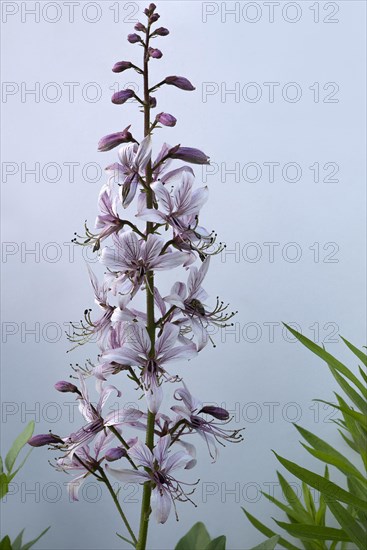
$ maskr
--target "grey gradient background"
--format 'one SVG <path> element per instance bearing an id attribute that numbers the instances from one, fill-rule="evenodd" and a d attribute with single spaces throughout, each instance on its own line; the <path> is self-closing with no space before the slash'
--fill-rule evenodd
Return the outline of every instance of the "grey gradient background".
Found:
<path id="1" fill-rule="evenodd" d="M 217 349 L 208 346 L 195 361 L 178 369 L 195 395 L 235 410 L 235 426 L 246 426 L 245 443 L 224 448 L 217 463 L 212 465 L 203 444 L 198 443 L 199 465 L 184 479 L 200 481 L 194 499 L 199 507 L 179 503 L 179 524 L 172 515 L 165 526 L 150 525 L 150 549 L 169 549 L 198 519 L 205 522 L 212 536 L 228 535 L 228 549 L 247 549 L 264 539 L 243 517 L 242 506 L 271 526 L 275 508 L 259 494 L 276 481 L 277 462 L 270 449 L 321 472 L 322 466 L 311 459 L 300 445 L 292 419 L 346 451 L 330 419 L 330 409 L 316 408 L 312 398 L 332 399 L 335 385 L 325 365 L 281 331 L 280 321 L 296 323 L 305 335 L 324 343 L 331 352 L 352 364 L 353 358 L 340 343 L 339 332 L 359 346 L 365 345 L 365 109 L 363 100 L 365 92 L 365 2 L 359 1 L 330 3 L 338 7 L 337 23 L 322 22 L 332 8 L 319 1 L 320 23 L 314 23 L 311 2 L 295 2 L 303 14 L 295 24 L 285 21 L 281 14 L 285 1 L 275 11 L 275 22 L 270 23 L 265 2 L 254 2 L 262 15 L 256 24 L 226 14 L 225 8 L 233 8 L 235 2 L 210 2 L 215 13 L 204 24 L 202 2 L 157 1 L 161 25 L 170 28 L 171 35 L 156 42 L 164 52 L 163 60 L 151 62 L 153 79 L 175 74 L 187 76 L 196 86 L 196 92 L 185 93 L 168 86 L 158 92 L 158 110 L 173 113 L 178 119 L 177 127 L 156 132 L 156 151 L 163 140 L 204 149 L 220 169 L 216 174 L 203 173 L 200 167 L 195 170 L 199 184 L 204 178 L 210 189 L 210 200 L 202 212 L 202 224 L 215 229 L 234 253 L 215 258 L 205 286 L 212 297 L 219 295 L 240 311 L 236 319 L 241 334 L 217 333 Z M 142 122 L 136 105 L 114 106 L 109 102 L 113 83 L 139 82 L 135 74 L 115 75 L 109 69 L 120 59 L 139 60 L 140 48 L 129 45 L 125 38 L 139 17 L 145 3 L 120 2 L 120 21 L 115 23 L 110 1 L 100 2 L 101 19 L 93 24 L 81 16 L 85 2 L 78 2 L 72 24 L 63 2 L 57 2 L 62 18 L 53 23 L 27 16 L 21 21 L 21 10 L 35 2 L 1 2 L 20 10 L 2 23 L 2 81 L 23 87 L 56 82 L 63 93 L 57 102 L 20 94 L 2 96 L 2 227 L 3 253 L 1 395 L 3 400 L 1 450 L 6 450 L 28 420 L 37 419 L 36 432 L 70 433 L 68 397 L 54 392 L 53 383 L 69 374 L 68 364 L 95 357 L 97 349 L 93 344 L 65 355 L 70 346 L 60 332 L 68 320 L 76 320 L 93 301 L 81 249 L 71 250 L 67 244 L 86 219 L 94 222 L 98 192 L 106 177 L 95 178 L 92 168 L 85 179 L 82 168 L 89 163 L 108 164 L 115 161 L 115 153 L 96 153 L 99 137 L 132 124 L 138 138 Z M 109 550 L 125 546 L 113 533 L 124 532 L 108 495 L 99 496 L 93 483 L 79 503 L 69 503 L 64 484 L 68 478 L 48 467 L 49 452 L 35 449 L 13 488 L 14 493 L 1 508 L 1 529 L 14 536 L 25 526 L 28 540 L 50 524 L 52 529 L 36 548 Z M 216 93 L 203 102 L 202 87 L 210 81 L 230 89 L 253 81 L 260 85 L 264 96 L 256 103 Z M 278 168 L 274 182 L 269 182 L 263 162 L 299 163 L 303 176 L 296 182 L 285 181 Z M 264 169 L 260 181 L 252 182 L 226 174 L 220 168 L 256 162 Z M 39 162 L 41 168 L 52 161 L 61 167 L 60 181 L 50 182 L 53 172 L 37 181 L 23 170 Z M 284 100 L 280 91 L 287 82 L 298 82 L 303 97 L 295 103 Z M 94 81 L 103 93 L 96 103 L 85 99 L 80 89 Z M 330 81 L 338 84 L 337 102 L 325 104 L 323 86 Z M 326 162 L 338 163 L 337 182 L 324 182 Z M 273 104 L 267 100 L 265 82 L 279 82 Z M 295 252 L 287 243 L 296 243 L 301 259 L 291 262 L 281 251 Z M 133 523 L 137 522 L 139 503 L 125 502 Z M 65 82 L 77 82 L 74 101 L 69 100 Z M 177 272 L 160 276 L 164 289 L 168 289 Z M 319 161 L 321 181 L 315 183 L 310 166 Z M 321 98 L 317 104 L 309 87 L 319 81 Z M 66 162 L 76 162 L 74 183 L 69 178 Z M 121 493 L 125 501 L 138 498 L 127 488 Z M 269 261 L 269 242 L 276 243 L 274 261 Z M 14 175 L 4 172 L 4 163 L 14 163 Z M 136 401 L 136 395 L 123 387 L 127 401 Z M 315 262 L 314 243 L 319 243 L 320 259 Z M 26 332 L 39 323 L 40 336 Z M 246 243 L 255 243 L 259 261 L 250 261 L 256 251 Z M 269 337 L 270 323 L 274 323 L 274 338 Z M 45 18 L 55 18 L 52 6 Z M 81 426 L 76 410 L 74 427 Z M 24 254 L 36 246 L 40 253 Z M 278 485 L 273 495 L 282 498 Z"/>

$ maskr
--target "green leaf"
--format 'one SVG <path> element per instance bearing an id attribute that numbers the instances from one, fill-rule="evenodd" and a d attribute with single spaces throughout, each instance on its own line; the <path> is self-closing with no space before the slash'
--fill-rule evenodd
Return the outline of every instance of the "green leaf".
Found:
<path id="1" fill-rule="evenodd" d="M 175 548 L 175 550 L 202 550 L 207 547 L 211 540 L 208 532 L 204 524 L 200 522 L 198 522 L 191 528 L 185 536 L 180 539 Z"/>
<path id="2" fill-rule="evenodd" d="M 359 395 L 357 391 L 332 367 L 330 367 L 331 372 L 338 383 L 345 393 L 358 408 L 363 414 L 367 414 L 367 403 L 366 399 Z"/>
<path id="3" fill-rule="evenodd" d="M 312 495 L 307 484 L 304 482 L 302 482 L 302 489 L 304 501 L 307 509 L 312 518 L 315 519 L 316 511 Z"/>
<path id="4" fill-rule="evenodd" d="M 21 550 L 22 544 L 22 539 L 24 531 L 24 529 L 23 529 L 14 540 L 12 544 L 12 550 Z"/>
<path id="5" fill-rule="evenodd" d="M 306 337 L 301 334 L 291 327 L 284 323 L 286 327 L 298 340 L 315 354 L 325 361 L 328 365 L 332 365 L 332 366 L 355 384 L 365 397 L 367 397 L 367 390 L 357 377 L 342 363 L 329 353 L 323 348 L 319 346 Z"/>
<path id="6" fill-rule="evenodd" d="M 9 473 L 10 473 L 19 454 L 22 449 L 26 444 L 32 435 L 34 430 L 35 425 L 34 421 L 31 421 L 13 443 L 13 444 L 6 457 L 5 460 L 6 467 Z"/>
<path id="7" fill-rule="evenodd" d="M 22 550 L 29 550 L 33 545 L 37 543 L 40 538 L 51 528 L 49 527 L 48 527 L 36 538 L 22 546 L 21 549 Z"/>
<path id="8" fill-rule="evenodd" d="M 0 545 L 0 550 L 12 550 L 12 548 L 9 536 L 6 536 L 1 540 Z"/>
<path id="9" fill-rule="evenodd" d="M 278 542 L 280 537 L 276 535 L 272 537 L 263 542 L 252 549 L 253 550 L 274 550 Z"/>
<path id="10" fill-rule="evenodd" d="M 300 515 L 302 519 L 302 523 L 312 522 L 312 518 L 302 504 L 294 490 L 285 478 L 277 470 L 277 476 L 281 486 L 283 493 L 283 495 L 296 513 Z"/>
<path id="11" fill-rule="evenodd" d="M 226 537 L 222 535 L 214 539 L 206 546 L 205 550 L 225 550 L 226 548 Z"/>
<path id="12" fill-rule="evenodd" d="M 263 534 L 268 537 L 279 536 L 269 528 L 263 524 L 243 508 L 242 509 L 243 511 L 252 525 Z M 280 545 L 289 550 L 300 550 L 285 539 L 280 536 L 278 541 Z"/>
<path id="13" fill-rule="evenodd" d="M 7 475 L 4 473 L 3 472 L 0 476 L 0 498 L 2 499 L 8 492 L 8 485 L 9 481 Z"/>
<path id="14" fill-rule="evenodd" d="M 285 530 L 290 534 L 300 539 L 308 539 L 321 541 L 322 540 L 327 540 L 346 541 L 350 542 L 350 539 L 346 533 L 341 529 L 337 529 L 333 528 L 314 525 L 304 524 L 289 524 L 275 520 L 280 527 Z"/>
<path id="15" fill-rule="evenodd" d="M 353 353 L 363 362 L 366 367 L 367 365 L 367 354 L 357 348 L 347 340 L 345 338 L 341 337 L 344 342 Z"/>
<path id="16" fill-rule="evenodd" d="M 25 457 L 15 471 L 10 474 L 9 477 L 9 482 L 13 479 L 24 465 L 25 463 L 28 459 L 33 450 L 33 448 L 31 448 L 28 452 Z"/>
<path id="17" fill-rule="evenodd" d="M 135 543 L 124 537 L 118 533 L 116 531 L 116 535 L 121 539 L 128 543 L 135 548 Z"/>
<path id="18" fill-rule="evenodd" d="M 363 510 L 367 510 L 367 501 L 361 499 L 351 494 L 334 483 L 317 474 L 299 466 L 296 464 L 280 456 L 273 451 L 280 463 L 290 472 L 298 478 L 328 497 L 351 505 Z"/>
<path id="19" fill-rule="evenodd" d="M 0 476 L 3 472 L 3 461 L 1 455 L 0 458 Z"/>
<path id="20" fill-rule="evenodd" d="M 311 432 L 295 424 L 294 424 L 297 430 L 302 436 L 316 451 L 314 451 L 307 446 L 302 444 L 312 455 L 326 463 L 333 465 L 346 474 L 350 474 L 364 481 L 366 481 L 364 477 L 354 465 L 343 455 L 326 442 L 315 435 Z"/>
<path id="21" fill-rule="evenodd" d="M 367 430 L 367 420 L 366 416 L 350 408 L 341 397 L 336 394 L 339 400 L 340 399 L 343 403 L 344 401 L 345 405 L 337 405 L 333 403 L 326 401 L 318 399 L 316 401 L 323 403 L 324 403 L 337 409 L 344 413 L 352 418 L 365 429 Z"/>
<path id="22" fill-rule="evenodd" d="M 366 533 L 352 516 L 347 509 L 342 506 L 337 502 L 332 500 L 331 501 L 327 500 L 327 504 L 331 512 L 334 516 L 340 525 L 349 537 L 351 541 L 355 542 L 360 550 L 365 550 L 366 546 L 367 538 Z"/>
<path id="23" fill-rule="evenodd" d="M 263 492 L 261 492 L 262 495 L 284 512 L 291 518 L 295 521 L 301 523 L 303 523 L 304 519 L 304 514 L 301 514 L 283 503 L 279 501 L 274 497 L 273 496 Z"/>

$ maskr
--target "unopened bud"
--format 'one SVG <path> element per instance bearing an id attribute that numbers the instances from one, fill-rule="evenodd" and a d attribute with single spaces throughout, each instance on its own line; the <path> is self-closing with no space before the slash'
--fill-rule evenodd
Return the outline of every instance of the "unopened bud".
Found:
<path id="1" fill-rule="evenodd" d="M 35 447 L 39 447 L 47 445 L 51 445 L 56 444 L 63 443 L 62 439 L 58 436 L 54 434 L 50 433 L 46 434 L 41 434 L 34 436 L 28 440 L 28 444 L 31 446 Z"/>
<path id="2" fill-rule="evenodd" d="M 133 136 L 129 131 L 130 125 L 121 132 L 119 132 L 107 135 L 102 138 L 101 139 L 98 144 L 98 151 L 105 152 L 110 150 L 123 143 L 127 143 L 133 141 Z"/>
<path id="3" fill-rule="evenodd" d="M 140 42 L 142 41 L 140 37 L 140 36 L 135 33 L 131 33 L 133 34 L 129 34 L 127 38 L 128 41 L 133 44 L 136 43 Z"/>
<path id="4" fill-rule="evenodd" d="M 197 149 L 188 147 L 173 147 L 169 152 L 170 159 L 171 158 L 180 160 L 194 164 L 209 164 L 209 157 L 203 152 Z"/>
<path id="5" fill-rule="evenodd" d="M 189 80 L 184 77 L 176 76 L 170 76 L 165 78 L 164 82 L 169 85 L 172 85 L 186 91 L 190 91 L 195 90 L 195 88 L 191 83 Z"/>
<path id="6" fill-rule="evenodd" d="M 121 104 L 125 103 L 128 99 L 131 99 L 134 95 L 134 91 L 131 89 L 125 89 L 127 90 L 122 90 L 118 92 L 114 93 L 111 99 L 112 103 L 117 104 Z"/>
<path id="7" fill-rule="evenodd" d="M 140 22 L 138 22 L 134 27 L 135 30 L 139 32 L 146 32 L 146 27 Z"/>
<path id="8" fill-rule="evenodd" d="M 151 96 L 149 98 L 149 103 L 151 108 L 155 108 L 157 104 L 157 101 L 155 97 Z"/>
<path id="9" fill-rule="evenodd" d="M 161 51 L 161 50 L 155 48 L 151 48 L 151 46 L 148 50 L 149 56 L 153 58 L 160 59 L 163 55 Z"/>
<path id="10" fill-rule="evenodd" d="M 132 67 L 132 63 L 128 61 L 122 61 L 118 62 L 113 66 L 112 71 L 115 73 L 119 73 L 131 68 Z"/>
<path id="11" fill-rule="evenodd" d="M 176 125 L 177 119 L 172 115 L 171 114 L 162 112 L 156 116 L 156 121 L 165 126 L 167 126 L 172 127 Z"/>
<path id="12" fill-rule="evenodd" d="M 208 414 L 219 420 L 223 420 L 224 421 L 229 419 L 229 412 L 226 410 L 220 407 L 212 406 L 205 406 L 201 409 L 200 413 Z"/>
<path id="13" fill-rule="evenodd" d="M 107 451 L 105 455 L 106 460 L 110 462 L 118 460 L 123 457 L 127 457 L 127 450 L 122 447 L 115 447 L 117 448 L 112 448 Z"/>
<path id="14" fill-rule="evenodd" d="M 168 29 L 163 27 L 160 27 L 154 31 L 154 34 L 160 36 L 167 36 L 169 34 L 169 30 Z"/>
<path id="15" fill-rule="evenodd" d="M 64 393 L 76 393 L 80 394 L 80 392 L 78 388 L 73 384 L 69 382 L 65 381 L 58 381 L 54 386 L 57 391 Z"/>

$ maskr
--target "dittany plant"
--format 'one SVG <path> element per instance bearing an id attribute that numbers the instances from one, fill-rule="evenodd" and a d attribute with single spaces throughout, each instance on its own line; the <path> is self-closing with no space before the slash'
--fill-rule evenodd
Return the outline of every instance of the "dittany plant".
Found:
<path id="1" fill-rule="evenodd" d="M 324 476 L 320 475 L 276 454 L 277 458 L 284 468 L 302 482 L 303 503 L 283 474 L 276 472 L 287 503 L 281 502 L 269 494 L 263 493 L 266 498 L 287 514 L 288 522 L 275 520 L 278 526 L 285 530 L 287 534 L 299 540 L 305 550 L 351 550 L 355 548 L 365 550 L 367 546 L 367 480 L 366 476 L 367 460 L 367 377 L 364 369 L 367 364 L 367 355 L 343 338 L 345 343 L 361 363 L 358 376 L 327 351 L 288 326 L 288 330 L 305 346 L 326 362 L 342 392 L 335 392 L 336 403 L 331 403 L 320 400 L 341 413 L 341 418 L 334 421 L 343 440 L 339 451 L 314 434 L 300 426 L 295 425 L 303 440 L 302 445 L 311 455 L 326 465 Z M 275 535 L 274 531 L 263 524 L 244 509 L 245 514 L 253 525 L 266 536 L 270 537 Z M 335 467 L 345 478 L 344 487 L 330 480 L 328 466 Z M 278 543 L 289 550 L 297 550 L 298 546 L 281 536 Z M 353 451 L 354 459 L 348 459 L 346 455 L 346 445 Z M 312 492 L 317 495 L 317 500 L 313 497 Z"/>
<path id="2" fill-rule="evenodd" d="M 18 458 L 33 433 L 35 424 L 32 420 L 15 440 L 7 453 L 4 462 L 0 455 L 0 498 L 4 499 L 9 491 L 9 485 L 23 466 L 28 458 L 31 451 L 31 449 L 26 455 L 19 464 Z M 12 542 L 9 536 L 1 534 L 0 546 L 0 550 L 28 550 L 47 532 L 49 528 L 47 528 L 35 539 L 26 543 L 23 543 L 24 528 Z"/>
<path id="3" fill-rule="evenodd" d="M 208 270 L 211 256 L 222 250 L 222 244 L 216 244 L 216 235 L 199 224 L 199 212 L 208 197 L 208 187 L 195 188 L 193 165 L 209 164 L 209 157 L 199 149 L 164 143 L 154 158 L 153 153 L 153 137 L 160 128 L 176 126 L 176 117 L 163 111 L 151 116 L 157 105 L 156 95 L 164 86 L 187 92 L 196 89 L 187 78 L 173 75 L 151 84 L 149 66 L 162 58 L 162 51 L 153 45 L 155 40 L 169 34 L 168 28 L 155 26 L 159 18 L 154 3 L 144 10 L 145 20 L 135 25 L 135 33 L 128 35 L 128 42 L 139 47 L 142 53 L 142 65 L 126 61 L 118 61 L 111 70 L 119 74 L 132 69 L 142 80 L 142 93 L 128 87 L 113 94 L 112 102 L 119 106 L 130 100 L 143 113 L 143 126 L 140 140 L 135 137 L 130 125 L 99 140 L 99 151 L 108 152 L 119 146 L 117 160 L 107 167 L 108 181 L 102 188 L 99 197 L 99 212 L 94 231 L 85 226 L 86 236 L 76 236 L 74 242 L 93 247 L 106 271 L 102 282 L 89 270 L 96 301 L 102 312 L 101 318 L 94 319 L 90 309 L 85 310 L 85 319 L 81 325 L 75 326 L 71 338 L 77 346 L 96 338 L 100 349 L 98 361 L 75 367 L 78 382 L 60 381 L 55 386 L 58 391 L 74 394 L 85 422 L 76 432 L 64 437 L 51 433 L 34 436 L 28 442 L 34 446 L 46 445 L 62 454 L 55 462 L 56 469 L 76 475 L 69 484 L 70 496 L 77 501 L 79 487 L 88 476 L 93 476 L 106 485 L 129 535 L 123 539 L 139 550 L 146 548 L 149 521 L 152 511 L 158 523 L 165 523 L 173 506 L 177 517 L 176 502 L 193 502 L 191 497 L 197 481 L 183 482 L 179 470 L 192 468 L 196 463 L 195 448 L 191 441 L 196 434 L 203 438 L 213 462 L 218 456 L 218 444 L 242 441 L 241 431 L 226 429 L 231 415 L 222 408 L 207 405 L 192 395 L 180 376 L 171 372 L 171 363 L 180 360 L 192 360 L 211 340 L 211 326 L 226 326 L 233 315 L 218 298 L 213 306 L 207 305 L 208 296 L 202 285 Z M 111 483 L 111 476 L 125 483 L 137 483 L 143 486 L 140 523 L 138 530 L 131 525 Z M 128 383 L 145 399 L 146 408 L 126 408 L 105 412 L 105 404 L 111 393 L 121 397 Z M 157 273 L 183 267 L 186 281 L 176 280 L 168 294 L 160 288 Z M 180 386 L 171 391 L 175 403 L 169 411 L 162 412 L 163 396 L 169 393 L 174 383 Z M 99 397 L 98 403 L 92 403 L 87 385 L 94 379 Z M 138 301 L 143 291 L 145 295 L 145 310 L 133 306 L 133 300 Z M 121 461 L 121 467 L 112 468 L 108 463 Z M 107 383 L 108 377 L 118 381 L 118 386 Z M 127 208 L 133 209 L 134 216 L 126 216 Z"/>

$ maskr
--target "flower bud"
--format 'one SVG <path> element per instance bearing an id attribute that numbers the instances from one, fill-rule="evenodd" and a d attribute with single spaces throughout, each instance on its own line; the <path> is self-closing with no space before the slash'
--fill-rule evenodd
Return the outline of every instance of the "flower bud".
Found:
<path id="1" fill-rule="evenodd" d="M 64 393 L 80 393 L 78 388 L 73 384 L 69 382 L 65 381 L 58 381 L 54 386 L 57 391 Z"/>
<path id="2" fill-rule="evenodd" d="M 131 33 L 133 34 L 129 34 L 127 38 L 128 41 L 133 44 L 136 43 L 141 42 L 141 40 L 140 36 L 135 33 Z"/>
<path id="3" fill-rule="evenodd" d="M 150 3 L 149 8 L 148 6 L 148 10 L 152 13 L 155 11 L 156 7 L 157 6 L 153 3 Z"/>
<path id="4" fill-rule="evenodd" d="M 229 419 L 229 412 L 226 410 L 222 408 L 214 406 L 205 406 L 201 409 L 200 413 L 208 414 L 219 420 L 223 420 L 224 421 Z"/>
<path id="5" fill-rule="evenodd" d="M 125 89 L 127 90 L 122 90 L 118 92 L 114 93 L 111 99 L 112 103 L 117 104 L 121 104 L 125 103 L 128 99 L 131 99 L 134 95 L 134 91 L 131 89 Z"/>
<path id="6" fill-rule="evenodd" d="M 48 445 L 63 443 L 62 439 L 58 436 L 54 434 L 50 433 L 46 434 L 40 434 L 32 437 L 28 440 L 28 444 L 34 447 L 39 447 L 43 446 Z"/>
<path id="7" fill-rule="evenodd" d="M 122 61 L 115 63 L 115 64 L 112 69 L 112 71 L 115 73 L 119 73 L 131 68 L 132 67 L 132 63 L 128 61 Z"/>
<path id="8" fill-rule="evenodd" d="M 151 24 L 156 22 L 160 17 L 161 16 L 157 13 L 155 13 L 149 17 L 149 21 Z"/>
<path id="9" fill-rule="evenodd" d="M 170 77 L 166 77 L 164 81 L 166 84 L 175 86 L 183 90 L 190 91 L 195 90 L 195 88 L 191 83 L 189 80 L 184 77 L 174 76 L 168 76 Z"/>
<path id="10" fill-rule="evenodd" d="M 154 48 L 150 47 L 148 50 L 149 56 L 153 58 L 160 59 L 163 55 L 161 51 L 161 50 Z"/>
<path id="11" fill-rule="evenodd" d="M 197 149 L 188 147 L 173 147 L 169 152 L 169 157 L 173 159 L 177 159 L 194 164 L 209 164 L 209 157 L 203 152 Z"/>
<path id="12" fill-rule="evenodd" d="M 173 115 L 166 113 L 162 112 L 156 116 L 156 121 L 165 126 L 167 126 L 172 127 L 176 125 L 177 120 Z"/>
<path id="13" fill-rule="evenodd" d="M 110 462 L 115 461 L 123 457 L 127 456 L 127 450 L 122 447 L 115 447 L 117 448 L 112 448 L 107 451 L 105 455 L 106 460 Z"/>
<path id="14" fill-rule="evenodd" d="M 146 27 L 140 22 L 138 22 L 134 27 L 135 30 L 139 32 L 146 32 Z"/>
<path id="15" fill-rule="evenodd" d="M 155 30 L 153 34 L 155 35 L 162 36 L 167 36 L 169 34 L 169 30 L 168 29 L 163 27 L 159 27 L 159 28 Z"/>
<path id="16" fill-rule="evenodd" d="M 155 108 L 157 104 L 157 101 L 155 97 L 151 96 L 149 98 L 149 103 L 151 108 Z"/>
<path id="17" fill-rule="evenodd" d="M 121 144 L 133 141 L 133 136 L 129 131 L 130 125 L 121 132 L 118 132 L 113 134 L 107 135 L 102 138 L 101 139 L 98 144 L 98 151 L 105 152 L 110 150 L 116 147 Z"/>

